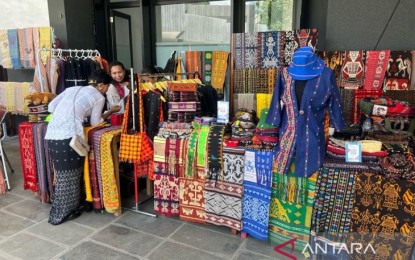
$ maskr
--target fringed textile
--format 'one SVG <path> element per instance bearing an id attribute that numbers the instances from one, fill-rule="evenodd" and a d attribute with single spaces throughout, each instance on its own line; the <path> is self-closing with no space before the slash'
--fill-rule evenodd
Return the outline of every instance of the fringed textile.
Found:
<path id="1" fill-rule="evenodd" d="M 228 63 L 228 59 L 229 53 L 224 51 L 213 51 L 212 56 L 212 77 L 211 84 L 215 89 L 220 90 L 222 91 L 223 89 Z"/>
<path id="2" fill-rule="evenodd" d="M 5 69 L 9 69 L 13 68 L 13 64 L 12 63 L 10 50 L 9 46 L 8 35 L 7 30 L 0 30 L 0 46 L 1 46 L 0 50 L 1 64 Z"/>
<path id="3" fill-rule="evenodd" d="M 23 29 L 18 29 L 18 38 L 19 44 L 20 60 L 23 68 L 34 68 L 35 66 L 35 57 L 33 39 L 33 29 L 31 28 L 21 28 Z"/>

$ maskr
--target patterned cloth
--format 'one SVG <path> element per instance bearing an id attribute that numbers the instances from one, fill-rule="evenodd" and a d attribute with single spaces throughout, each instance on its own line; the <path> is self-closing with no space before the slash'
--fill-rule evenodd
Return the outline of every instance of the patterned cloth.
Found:
<path id="1" fill-rule="evenodd" d="M 51 31 L 51 27 L 39 27 L 39 48 L 44 48 L 48 49 L 51 48 L 52 42 Z M 47 58 L 50 57 L 50 52 L 48 51 L 43 51 L 40 56 L 42 63 L 46 63 Z"/>
<path id="2" fill-rule="evenodd" d="M 51 167 L 50 155 L 47 149 L 47 143 L 44 138 L 47 128 L 47 123 L 33 123 L 33 129 L 34 147 L 36 156 L 36 160 L 39 191 L 38 189 L 39 198 L 42 203 L 50 203 L 52 194 L 50 192 L 54 188 L 48 186 L 52 183 L 53 177 L 53 170 Z"/>
<path id="3" fill-rule="evenodd" d="M 260 33 L 233 33 L 234 48 L 233 52 L 234 54 L 235 66 L 236 69 L 250 69 L 257 68 L 261 66 L 260 62 L 261 52 L 261 40 Z"/>
<path id="4" fill-rule="evenodd" d="M 0 82 L 0 107 L 1 109 L 5 109 L 7 110 L 6 92 L 5 83 L 6 82 Z"/>
<path id="5" fill-rule="evenodd" d="M 19 124 L 18 134 L 19 138 L 20 154 L 22 163 L 22 167 L 24 182 L 24 190 L 29 189 L 34 192 L 38 192 L 38 184 L 37 169 L 35 153 L 33 133 L 33 123 L 23 122 Z"/>
<path id="6" fill-rule="evenodd" d="M 24 68 L 34 68 L 35 66 L 35 57 L 33 41 L 33 29 L 31 28 L 24 28 L 22 29 L 18 29 L 18 35 L 19 47 L 20 57 L 21 63 Z"/>
<path id="7" fill-rule="evenodd" d="M 344 51 L 343 64 L 340 76 L 340 83 L 339 87 L 350 89 L 360 89 L 363 85 L 364 74 L 365 68 L 364 69 L 365 60 L 365 51 Z"/>
<path id="8" fill-rule="evenodd" d="M 343 112 L 346 126 L 347 125 L 351 125 L 353 121 L 353 109 L 354 109 L 353 105 L 349 105 L 354 103 L 354 94 L 355 90 L 341 88 L 339 91 L 341 99 L 343 110 Z"/>
<path id="9" fill-rule="evenodd" d="M 215 89 L 219 90 L 223 90 L 227 68 L 228 63 L 228 59 L 229 53 L 224 51 L 213 51 L 212 64 L 212 77 L 211 84 Z"/>
<path id="10" fill-rule="evenodd" d="M 204 51 L 203 54 L 202 64 L 203 70 L 202 77 L 203 75 L 203 82 L 206 84 L 210 84 L 211 80 L 212 72 L 212 52 L 210 51 Z"/>
<path id="11" fill-rule="evenodd" d="M 312 213 L 316 180 L 316 173 L 308 178 L 302 177 L 294 177 L 295 167 L 295 160 L 292 161 L 290 168 L 290 172 L 286 175 L 274 173 L 273 180 L 271 200 L 269 226 L 269 238 L 273 243 L 280 244 L 286 242 L 296 236 L 295 249 L 302 252 L 309 240 Z"/>
<path id="12" fill-rule="evenodd" d="M 370 90 L 375 90 L 382 89 L 384 79 L 387 66 L 389 62 L 390 52 L 389 50 L 384 50 L 380 51 L 367 51 L 367 54 L 365 67 L 366 71 L 365 72 L 364 84 L 363 89 Z"/>
<path id="13" fill-rule="evenodd" d="M 341 82 L 340 80 L 341 76 L 341 71 L 344 60 L 343 53 L 342 51 L 325 51 L 323 52 L 318 52 L 319 57 L 325 62 L 326 66 L 333 70 L 336 79 L 336 83 L 339 87 Z"/>
<path id="14" fill-rule="evenodd" d="M 121 207 L 120 202 L 119 193 L 114 173 L 114 167 L 112 154 L 111 143 L 114 137 L 115 136 L 120 134 L 121 130 L 119 126 L 115 126 L 106 128 L 107 131 L 103 133 L 101 139 L 100 144 L 101 148 L 100 150 L 101 164 L 101 168 L 100 172 L 102 177 L 103 196 L 104 207 L 107 212 L 112 213 L 116 211 Z"/>
<path id="15" fill-rule="evenodd" d="M 263 186 L 257 184 L 257 177 L 255 163 L 255 151 L 246 150 L 245 153 L 244 178 L 244 182 L 243 186 L 244 190 L 242 206 L 243 211 L 242 216 L 242 224 L 243 228 L 242 231 L 260 240 L 268 240 L 268 228 L 271 192 L 271 188 Z"/>
<path id="16" fill-rule="evenodd" d="M 413 220 L 415 215 L 415 202 L 414 204 L 415 187 L 414 182 L 401 180 L 398 181 L 390 180 L 380 175 L 365 173 L 357 175 L 356 181 L 355 200 L 353 208 L 351 228 L 352 234 L 346 243 L 362 243 L 364 248 L 367 243 L 371 243 L 376 251 L 376 256 L 370 251 L 365 255 L 353 255 L 354 259 L 366 259 L 378 257 L 381 259 L 410 259 L 411 250 L 414 243 L 415 231 Z"/>
<path id="17" fill-rule="evenodd" d="M 187 178 L 181 177 L 179 180 L 179 199 L 180 219 L 192 222 L 205 223 L 205 195 L 204 193 L 205 189 L 205 185 L 204 180 L 199 180 L 191 178 Z"/>
<path id="18" fill-rule="evenodd" d="M 284 47 L 285 41 L 284 43 L 285 38 L 283 36 L 285 32 L 272 32 L 265 32 L 260 34 L 262 46 L 261 51 L 261 68 L 273 68 L 278 67 L 283 65 L 284 61 Z"/>
<path id="19" fill-rule="evenodd" d="M 5 69 L 9 69 L 13 68 L 12 59 L 11 61 L 11 56 L 8 39 L 8 35 L 7 30 L 0 30 L 0 46 L 1 46 L 0 50 L 1 64 Z"/>
<path id="20" fill-rule="evenodd" d="M 20 60 L 19 45 L 18 37 L 17 33 L 17 29 L 9 29 L 8 32 L 8 40 L 10 52 L 11 60 L 14 69 L 18 69 L 22 67 L 21 64 Z"/>
<path id="21" fill-rule="evenodd" d="M 412 53 L 409 51 L 391 51 L 390 54 L 389 62 L 387 66 L 386 75 L 386 90 L 406 90 L 410 89 L 411 80 L 412 64 Z"/>
<path id="22" fill-rule="evenodd" d="M 90 146 L 90 150 L 88 154 L 89 172 L 90 179 L 91 185 L 91 193 L 93 205 L 94 209 L 98 210 L 102 209 L 102 204 L 99 187 L 98 180 L 96 162 L 96 156 L 95 156 L 97 152 L 95 148 L 95 134 L 99 129 L 100 131 L 101 127 L 97 127 L 88 131 L 88 142 Z M 87 198 L 89 197 L 88 192 L 86 192 L 87 196 Z"/>
<path id="23" fill-rule="evenodd" d="M 222 163 L 223 159 L 222 154 L 222 145 L 223 137 L 225 129 L 225 125 L 211 125 L 208 136 L 207 152 L 208 170 L 209 168 L 208 178 L 217 180 L 219 178 L 222 171 Z"/>
<path id="24" fill-rule="evenodd" d="M 287 66 L 291 65 L 293 55 L 296 50 L 301 47 L 309 46 L 315 49 L 317 45 L 318 35 L 318 30 L 314 28 L 312 29 L 302 29 L 290 31 L 285 32 L 285 38 L 284 61 L 284 65 Z"/>
<path id="25" fill-rule="evenodd" d="M 381 97 L 383 95 L 383 91 L 381 90 L 354 90 L 353 107 L 353 111 L 352 120 L 353 124 L 358 123 L 360 120 L 360 114 L 361 114 L 359 106 L 360 101 L 366 97 L 370 97 L 377 98 Z"/>
<path id="26" fill-rule="evenodd" d="M 273 94 L 264 94 L 258 93 L 260 94 L 256 94 L 256 109 L 257 113 L 262 113 L 260 112 L 264 109 L 269 109 L 271 103 L 272 95 Z"/>
<path id="27" fill-rule="evenodd" d="M 316 184 L 316 190 L 313 210 L 312 223 L 312 231 L 316 233 L 324 233 L 332 235 L 345 234 L 350 232 L 351 216 L 354 202 L 355 186 L 355 181 L 358 171 L 336 167 L 328 167 L 324 166 L 318 170 L 318 178 Z"/>
<path id="28" fill-rule="evenodd" d="M 63 222 L 65 218 L 78 209 L 81 197 L 81 182 L 83 158 L 74 150 L 69 145 L 71 139 L 67 139 L 65 140 L 47 140 L 50 155 L 55 172 L 55 188 L 53 196 L 53 201 L 48 222 L 54 225 L 57 225 Z"/>
<path id="29" fill-rule="evenodd" d="M 201 57 L 202 53 L 199 51 L 186 51 L 185 54 L 185 67 L 187 72 L 201 72 L 202 70 L 202 66 Z"/>

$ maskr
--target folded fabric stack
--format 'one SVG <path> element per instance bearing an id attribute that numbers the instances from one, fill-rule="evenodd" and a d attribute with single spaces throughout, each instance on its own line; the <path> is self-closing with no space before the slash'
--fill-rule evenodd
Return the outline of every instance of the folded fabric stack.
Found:
<path id="1" fill-rule="evenodd" d="M 197 83 L 192 83 L 169 82 L 169 91 L 168 100 L 169 98 L 168 107 L 168 121 L 171 122 L 189 123 L 193 121 L 196 115 L 200 114 L 201 110 L 201 105 L 198 99 L 197 92 Z"/>
<path id="2" fill-rule="evenodd" d="M 248 110 L 241 108 L 243 109 L 239 109 L 235 116 L 235 120 L 232 125 L 232 135 L 231 140 L 244 141 L 251 140 L 255 133 L 256 122 L 255 124 L 256 115 L 255 111 L 248 111 Z"/>
<path id="3" fill-rule="evenodd" d="M 278 143 L 279 130 L 275 127 L 266 123 L 265 121 L 268 114 L 268 109 L 267 108 L 261 110 L 260 119 L 255 130 L 255 134 L 252 140 L 256 143 L 266 142 L 273 143 Z"/>

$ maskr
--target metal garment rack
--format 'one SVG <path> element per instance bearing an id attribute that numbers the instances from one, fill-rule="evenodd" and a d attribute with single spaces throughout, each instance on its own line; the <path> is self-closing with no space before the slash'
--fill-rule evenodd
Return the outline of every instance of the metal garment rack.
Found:
<path id="1" fill-rule="evenodd" d="M 36 54 L 36 67 L 40 65 L 41 60 L 40 57 L 40 53 L 43 52 L 51 52 L 52 57 L 61 59 L 64 57 L 85 58 L 101 57 L 100 53 L 98 50 L 86 49 L 63 49 L 57 48 L 59 49 L 51 48 L 39 48 Z M 41 90 L 43 92 L 45 91 L 42 80 L 40 80 Z M 85 80 L 80 80 L 74 79 L 76 80 L 65 80 L 68 81 L 74 81 L 77 86 L 77 81 L 81 82 Z M 34 73 L 40 73 L 40 69 L 36 69 Z M 41 75 L 37 75 L 39 79 L 43 76 Z M 62 56 L 64 52 L 65 53 L 70 55 L 66 55 Z M 79 53 L 82 56 L 78 56 Z M 71 55 L 73 54 L 74 56 Z"/>

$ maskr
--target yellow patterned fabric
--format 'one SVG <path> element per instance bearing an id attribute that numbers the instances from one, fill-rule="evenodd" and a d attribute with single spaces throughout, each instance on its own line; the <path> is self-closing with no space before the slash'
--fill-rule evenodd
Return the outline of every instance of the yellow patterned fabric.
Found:
<path id="1" fill-rule="evenodd" d="M 30 83 L 28 82 L 24 82 L 22 83 L 18 83 L 15 87 L 15 99 L 16 113 L 18 114 L 22 114 L 27 115 L 29 111 L 27 105 L 24 100 L 24 97 L 30 94 Z"/>
<path id="2" fill-rule="evenodd" d="M 52 43 L 51 34 L 51 28 L 49 27 L 39 27 L 39 48 L 51 48 Z M 44 52 L 41 52 L 41 57 L 42 63 L 44 63 L 45 64 L 48 57 L 50 57 L 50 52 L 48 51 Z"/>
<path id="3" fill-rule="evenodd" d="M 224 51 L 213 51 L 212 64 L 212 77 L 211 84 L 214 88 L 219 90 L 223 90 L 223 87 L 225 79 L 227 67 L 228 57 L 229 53 Z"/>
<path id="4" fill-rule="evenodd" d="M 272 94 L 269 94 L 260 93 L 256 94 L 257 115 L 260 115 L 261 112 L 264 108 L 268 109 L 270 106 L 271 100 L 272 98 Z"/>
<path id="5" fill-rule="evenodd" d="M 13 68 L 10 51 L 8 39 L 8 34 L 7 30 L 0 30 L 0 58 L 1 56 L 0 65 L 1 65 L 5 68 Z"/>
<path id="6" fill-rule="evenodd" d="M 113 213 L 120 208 L 119 200 L 118 189 L 114 172 L 114 167 L 111 149 L 111 144 L 112 140 L 115 135 L 121 134 L 121 129 L 117 129 L 115 130 L 109 131 L 102 134 L 100 145 L 101 174 L 102 179 L 103 195 L 103 199 L 105 210 L 110 213 Z"/>
<path id="7" fill-rule="evenodd" d="M 15 98 L 15 94 L 14 87 L 16 83 L 14 82 L 7 82 L 5 83 L 6 97 L 6 107 L 7 111 L 14 113 L 16 111 Z"/>

